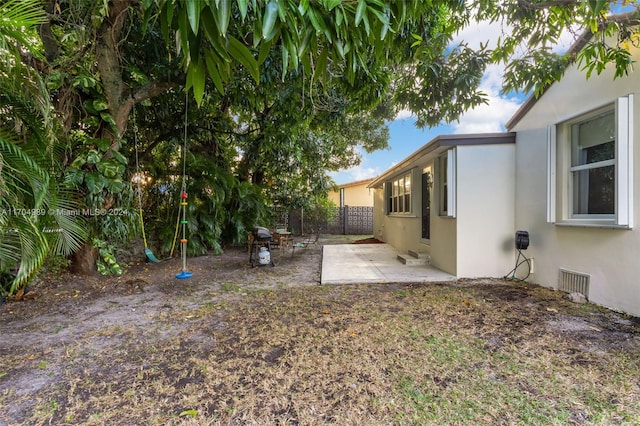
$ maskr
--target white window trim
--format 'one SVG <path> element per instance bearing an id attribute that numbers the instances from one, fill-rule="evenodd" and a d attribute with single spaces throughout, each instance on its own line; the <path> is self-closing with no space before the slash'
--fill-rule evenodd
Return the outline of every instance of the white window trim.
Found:
<path id="1" fill-rule="evenodd" d="M 451 148 L 444 153 L 440 158 L 445 157 L 446 155 L 447 169 L 447 210 L 443 212 L 442 205 L 443 196 L 442 191 L 442 174 L 441 170 L 438 170 L 438 174 L 439 179 L 438 184 L 438 213 L 440 217 L 456 218 L 456 189 L 457 185 L 456 180 L 456 148 Z M 438 160 L 438 165 L 441 163 Z"/>
<path id="2" fill-rule="evenodd" d="M 616 137 L 617 141 L 616 150 L 616 157 L 617 161 L 616 176 L 617 183 L 616 188 L 616 203 L 617 225 L 633 228 L 633 95 L 629 94 L 628 96 L 619 98 L 616 104 Z"/>
<path id="3" fill-rule="evenodd" d="M 561 217 L 557 218 L 558 197 L 568 197 L 568 190 L 557 191 L 559 180 L 557 175 L 558 161 L 557 125 L 548 126 L 547 155 L 547 222 L 565 226 L 604 227 L 613 227 L 629 229 L 633 228 L 633 127 L 633 93 L 619 98 L 615 101 L 616 149 L 616 160 L 610 160 L 616 167 L 616 208 L 614 218 L 592 215 L 577 215 L 571 218 L 564 208 Z M 561 170 L 569 172 L 570 164 L 561 164 Z M 562 200 L 561 205 L 565 206 L 566 200 Z M 563 156 L 561 161 L 567 161 Z M 572 120 L 567 120 L 563 125 Z"/>
<path id="4" fill-rule="evenodd" d="M 556 136 L 556 126 L 551 124 L 548 128 L 547 153 L 547 212 L 547 223 L 556 223 L 556 191 L 557 187 L 556 170 L 557 149 Z"/>

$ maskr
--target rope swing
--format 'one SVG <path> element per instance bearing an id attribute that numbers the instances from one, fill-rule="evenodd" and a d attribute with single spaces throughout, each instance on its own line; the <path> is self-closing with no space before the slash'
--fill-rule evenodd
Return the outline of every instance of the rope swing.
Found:
<path id="1" fill-rule="evenodd" d="M 180 208 L 182 211 L 182 219 L 180 222 L 182 229 L 182 237 L 180 241 L 181 245 L 182 265 L 182 271 L 176 275 L 176 278 L 181 279 L 191 278 L 192 273 L 187 271 L 186 262 L 187 264 L 187 248 L 186 227 L 187 223 L 186 216 L 186 212 L 188 204 L 187 200 L 188 196 L 186 190 L 186 167 L 187 145 L 187 135 L 188 113 L 188 94 L 186 94 L 185 99 L 184 137 L 182 152 L 183 160 L 182 184 L 180 194 L 181 199 Z"/>
<path id="2" fill-rule="evenodd" d="M 137 124 L 135 120 L 135 106 L 133 112 L 133 131 L 135 151 L 136 174 L 135 178 L 137 185 L 138 210 L 144 247 L 144 252 L 149 262 L 158 263 L 160 262 L 148 246 L 145 230 L 142 201 L 142 183 L 143 175 L 140 170 L 138 145 L 137 136 Z"/>

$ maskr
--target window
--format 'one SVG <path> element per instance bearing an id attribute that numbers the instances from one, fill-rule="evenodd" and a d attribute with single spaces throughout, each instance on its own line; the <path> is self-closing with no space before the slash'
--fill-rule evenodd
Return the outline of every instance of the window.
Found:
<path id="1" fill-rule="evenodd" d="M 571 125 L 571 149 L 570 186 L 572 195 L 571 210 L 571 216 L 575 218 L 593 215 L 599 215 L 603 217 L 613 217 L 615 212 L 615 115 L 613 110 L 576 124 Z"/>
<path id="2" fill-rule="evenodd" d="M 593 226 L 615 226 L 632 227 L 632 126 L 632 94 L 619 99 L 613 104 L 552 127 L 549 133 L 548 221 L 563 224 Z"/>
<path id="3" fill-rule="evenodd" d="M 450 149 L 443 155 L 438 158 L 438 172 L 439 210 L 439 216 L 455 217 L 455 156 L 456 152 L 455 149 Z"/>
<path id="4" fill-rule="evenodd" d="M 388 201 L 388 213 L 411 213 L 411 174 L 409 173 L 391 182 Z"/>

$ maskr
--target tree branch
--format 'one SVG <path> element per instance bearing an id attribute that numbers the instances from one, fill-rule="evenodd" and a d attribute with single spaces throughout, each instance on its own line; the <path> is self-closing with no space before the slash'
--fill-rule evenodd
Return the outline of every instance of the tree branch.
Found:
<path id="1" fill-rule="evenodd" d="M 144 85 L 131 90 L 131 95 L 125 102 L 130 109 L 134 105 L 142 101 L 152 98 L 161 94 L 172 88 L 180 86 L 183 83 L 171 81 L 167 82 L 152 81 Z"/>
<path id="2" fill-rule="evenodd" d="M 533 10 L 542 10 L 547 9 L 551 7 L 558 6 L 568 6 L 577 4 L 576 0 L 550 0 L 545 2 L 537 3 L 533 3 L 527 0 L 518 0 L 517 2 L 519 7 L 524 9 Z"/>

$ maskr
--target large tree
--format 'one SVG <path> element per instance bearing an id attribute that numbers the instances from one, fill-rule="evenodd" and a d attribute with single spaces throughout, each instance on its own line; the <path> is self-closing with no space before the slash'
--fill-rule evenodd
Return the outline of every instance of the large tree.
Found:
<path id="1" fill-rule="evenodd" d="M 457 0 L 424 1 L 340 0 L 299 1 L 289 0 L 177 3 L 166 0 L 147 0 L 147 4 L 158 4 L 166 37 L 172 28 L 178 36 L 184 54 L 182 63 L 187 73 L 187 87 L 192 89 L 197 100 L 202 95 L 204 76 L 209 75 L 221 92 L 234 71 L 233 62 L 244 64 L 258 82 L 262 61 L 270 48 L 281 51 L 284 75 L 289 69 L 301 69 L 312 81 L 340 75 L 355 84 L 359 70 L 365 71 L 366 83 L 377 84 L 386 70 L 396 78 L 385 95 L 393 96 L 396 107 L 409 109 L 417 115 L 419 125 L 432 125 L 457 119 L 461 112 L 486 100 L 486 95 L 478 91 L 481 76 L 488 63 L 505 63 L 504 91 L 534 91 L 539 94 L 547 86 L 561 77 L 567 64 L 577 60 L 588 74 L 602 71 L 607 64 L 615 65 L 617 77 L 623 75 L 631 69 L 630 46 L 639 43 L 640 6 L 636 0 L 476 0 L 468 2 Z M 450 45 L 453 35 L 468 25 L 483 20 L 502 23 L 504 32 L 495 48 L 470 49 L 464 41 L 458 46 Z M 555 48 L 566 34 L 572 34 L 581 49 L 559 53 Z M 239 25 L 246 30 L 237 33 Z M 608 41 L 613 34 L 616 42 Z"/>

